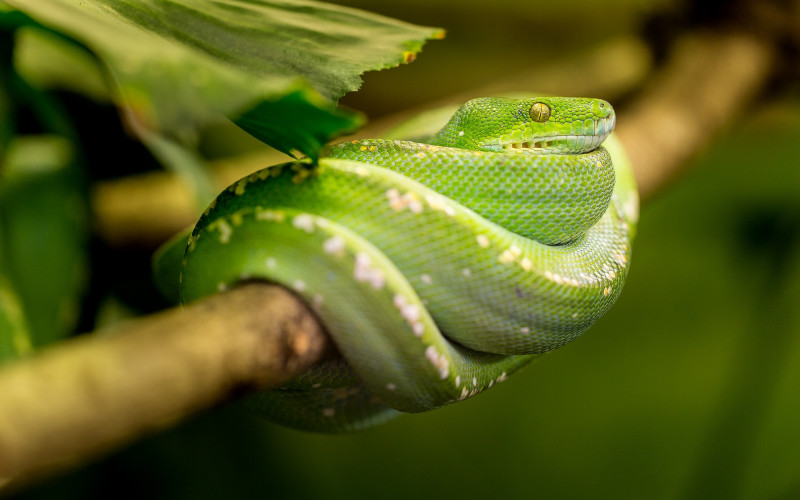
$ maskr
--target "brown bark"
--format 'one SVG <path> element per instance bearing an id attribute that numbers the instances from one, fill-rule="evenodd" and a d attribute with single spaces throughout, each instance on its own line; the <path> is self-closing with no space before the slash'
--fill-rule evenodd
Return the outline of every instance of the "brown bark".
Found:
<path id="1" fill-rule="evenodd" d="M 65 342 L 36 356 L 5 366 L 0 374 L 0 483 L 12 487 L 46 473 L 80 463 L 121 445 L 136 437 L 170 425 L 202 409 L 223 401 L 240 392 L 276 386 L 330 355 L 334 350 L 322 328 L 302 302 L 279 286 L 251 283 L 182 308 L 178 308 Z"/>

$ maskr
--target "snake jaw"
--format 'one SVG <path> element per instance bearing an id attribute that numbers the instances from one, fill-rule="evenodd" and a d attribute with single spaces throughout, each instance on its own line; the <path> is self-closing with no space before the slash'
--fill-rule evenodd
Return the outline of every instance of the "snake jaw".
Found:
<path id="1" fill-rule="evenodd" d="M 610 117 L 594 120 L 593 126 L 585 134 L 584 127 L 573 124 L 572 129 L 574 133 L 539 137 L 531 137 L 526 140 L 518 141 L 498 139 L 491 144 L 486 145 L 484 149 L 507 153 L 530 154 L 579 154 L 594 150 L 601 145 L 614 128 L 616 119 L 613 113 Z"/>
<path id="2" fill-rule="evenodd" d="M 496 146 L 496 150 L 505 153 L 530 154 L 573 154 L 582 153 L 594 150 L 605 140 L 606 136 L 584 135 L 560 135 L 550 137 L 533 139 L 529 141 L 500 144 Z"/>

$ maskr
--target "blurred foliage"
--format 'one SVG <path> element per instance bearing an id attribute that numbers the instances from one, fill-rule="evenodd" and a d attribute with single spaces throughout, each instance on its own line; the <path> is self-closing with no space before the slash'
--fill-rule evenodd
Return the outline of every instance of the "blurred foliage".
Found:
<path id="1" fill-rule="evenodd" d="M 17 60 L 20 70 L 43 84 L 65 79 L 67 89 L 85 85 L 89 96 L 98 97 L 97 70 L 91 69 L 85 75 L 74 72 L 78 68 L 91 68 L 90 58 L 96 59 L 110 87 L 106 93 L 120 108 L 128 128 L 149 148 L 158 161 L 183 177 L 193 189 L 200 208 L 208 204 L 215 194 L 202 157 L 196 151 L 201 130 L 228 117 L 257 138 L 288 154 L 315 157 L 324 144 L 334 137 L 354 130 L 364 121 L 359 114 L 338 108 L 334 100 L 359 87 L 361 72 L 394 66 L 411 60 L 428 38 L 441 37 L 441 30 L 416 26 L 362 11 L 303 0 L 272 2 L 265 0 L 234 4 L 197 0 L 161 1 L 91 0 L 78 3 L 61 0 L 7 0 L 0 24 L 12 29 L 33 28 L 61 35 L 63 44 L 73 42 L 91 52 L 89 56 L 69 47 L 62 48 L 38 36 L 24 38 Z"/>
<path id="2" fill-rule="evenodd" d="M 66 138 L 56 135 L 27 135 L 15 137 L 10 143 L 4 159 L 2 182 L 0 186 L 0 246 L 2 250 L 2 264 L 22 303 L 30 330 L 33 344 L 38 347 L 73 334 L 78 319 L 82 292 L 86 279 L 87 214 L 86 189 L 82 174 L 78 171 L 72 145 Z"/>
<path id="3" fill-rule="evenodd" d="M 124 109 L 131 126 L 144 128 L 190 146 L 202 125 L 246 112 L 259 122 L 259 138 L 285 152 L 296 150 L 311 156 L 330 138 L 361 123 L 356 115 L 339 111 L 331 100 L 359 87 L 361 72 L 398 65 L 420 49 L 426 39 L 438 35 L 435 29 L 418 27 L 356 10 L 348 10 L 328 4 L 301 1 L 277 2 L 260 1 L 236 5 L 192 0 L 176 2 L 108 0 L 90 0 L 76 4 L 64 0 L 6 1 L 30 17 L 24 24 L 55 31 L 85 46 L 102 64 L 114 86 L 109 95 Z M 285 119 L 301 117 L 310 112 L 305 129 L 276 139 Z M 268 106 L 290 96 L 278 113 Z M 313 120 L 324 112 L 331 116 L 328 120 Z M 339 118 L 331 128 L 331 118 Z"/>
<path id="4" fill-rule="evenodd" d="M 11 341 L 19 355 L 29 351 L 31 346 L 40 346 L 72 334 L 77 324 L 83 288 L 85 281 L 86 250 L 88 238 L 86 184 L 76 145 L 77 140 L 69 121 L 58 102 L 31 86 L 13 70 L 13 46 L 5 28 L 10 16 L 0 14 L 4 20 L 0 29 L 4 34 L 0 59 L 0 93 L 3 97 L 2 120 L 4 124 L 0 147 L 0 273 L 4 288 L 3 327 L 0 331 L 4 343 Z"/>
<path id="5" fill-rule="evenodd" d="M 535 497 L 558 498 L 789 498 L 800 496 L 800 401 L 796 396 L 800 380 L 800 309 L 800 170 L 800 90 L 791 88 L 766 108 L 755 110 L 694 163 L 679 183 L 643 208 L 630 279 L 618 304 L 585 337 L 539 360 L 508 382 L 472 400 L 426 414 L 405 417 L 370 432 L 340 438 L 303 434 L 260 421 L 234 405 L 210 411 L 177 428 L 131 446 L 128 450 L 24 492 L 21 498 L 247 498 L 266 495 L 281 498 Z M 638 35 L 652 12 L 676 8 L 677 1 L 646 2 L 639 0 L 538 2 L 461 0 L 371 2 L 352 0 L 343 2 L 416 23 L 447 27 L 448 41 L 430 45 L 415 64 L 365 76 L 365 87 L 342 101 L 374 117 L 416 106 L 537 69 L 615 37 Z M 101 104 L 111 95 L 117 104 L 148 114 L 158 112 L 135 91 L 125 99 L 107 92 L 106 76 L 90 52 L 30 23 L 16 34 L 15 70 L 39 85 L 63 85 L 65 73 L 95 102 L 67 97 L 65 107 L 84 143 L 87 170 L 94 179 L 154 167 L 153 152 L 128 143 L 113 111 Z M 92 282 L 82 324 L 90 326 L 98 310 L 153 310 L 153 284 L 145 283 L 150 255 L 132 250 L 110 250 L 97 241 L 92 246 Z M 244 135 L 218 122 L 190 133 L 191 153 L 206 156 L 234 155 L 255 146 Z M 180 73 L 156 72 L 159 91 L 183 84 Z M 100 19 L 101 29 L 91 37 L 123 45 Z M 48 20 L 62 11 L 43 11 L 66 2 L 45 1 L 36 6 Z M 0 126 L 3 145 L 15 132 L 4 114 Z M 284 87 L 284 99 L 305 99 L 302 89 Z M 147 65 L 158 63 L 137 46 L 132 54 Z M 66 62 L 72 71 L 62 65 L 36 64 L 37 55 Z M 19 131 L 41 136 L 43 129 L 26 125 Z M 0 110 L 9 105 L 6 84 L 0 97 Z M 187 66 L 207 56 L 205 51 L 185 59 Z M 174 119 L 176 101 L 163 108 Z M 0 309 L 10 302 L 0 291 Z M 312 113 L 329 113 L 324 105 Z M 74 36 L 90 36 L 75 28 Z M 196 88 L 180 98 L 195 96 Z"/>

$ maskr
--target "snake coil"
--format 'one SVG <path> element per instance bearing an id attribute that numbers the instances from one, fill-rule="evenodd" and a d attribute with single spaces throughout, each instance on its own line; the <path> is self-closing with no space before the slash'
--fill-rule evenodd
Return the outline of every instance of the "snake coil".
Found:
<path id="1" fill-rule="evenodd" d="M 359 140 L 332 146 L 317 166 L 300 161 L 269 167 L 240 180 L 218 196 L 197 223 L 186 247 L 181 273 L 180 296 L 184 302 L 231 287 L 241 280 L 263 279 L 284 284 L 305 299 L 319 315 L 343 355 L 341 360 L 325 362 L 282 388 L 252 396 L 249 404 L 270 419 L 292 427 L 323 432 L 350 432 L 382 421 L 399 412 L 421 412 L 468 398 L 500 382 L 526 362 L 577 337 L 610 308 L 621 290 L 628 267 L 637 214 L 637 197 L 630 169 L 613 138 L 601 146 L 613 129 L 616 115 L 609 104 L 599 99 L 538 97 L 525 99 L 483 98 L 469 101 L 456 112 L 440 132 L 424 141 Z"/>

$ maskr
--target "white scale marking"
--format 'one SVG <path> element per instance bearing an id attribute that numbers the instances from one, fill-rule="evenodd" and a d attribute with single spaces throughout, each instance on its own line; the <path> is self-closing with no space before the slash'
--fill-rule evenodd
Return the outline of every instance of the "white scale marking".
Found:
<path id="1" fill-rule="evenodd" d="M 433 194 L 429 194 L 424 197 L 432 210 L 439 211 L 443 211 L 446 215 L 451 216 L 455 215 L 455 210 L 452 206 L 448 204 L 445 198 Z"/>
<path id="2" fill-rule="evenodd" d="M 220 232 L 220 242 L 224 244 L 228 243 L 233 232 L 232 228 L 227 222 L 222 219 L 218 219 L 215 224 L 217 228 Z"/>
<path id="3" fill-rule="evenodd" d="M 392 209 L 399 212 L 407 208 L 413 213 L 416 214 L 422 213 L 424 206 L 414 192 L 408 192 L 401 195 L 397 189 L 392 188 L 386 191 L 386 195 Z"/>
<path id="4" fill-rule="evenodd" d="M 255 220 L 269 221 L 282 222 L 285 220 L 285 212 L 277 210 L 262 209 L 258 209 L 255 213 Z"/>
<path id="5" fill-rule="evenodd" d="M 370 256 L 364 253 L 360 252 L 355 255 L 354 279 L 359 282 L 366 282 L 372 285 L 375 290 L 383 288 L 385 284 L 385 276 L 382 270 L 373 266 Z"/>
<path id="6" fill-rule="evenodd" d="M 513 254 L 510 250 L 505 250 L 498 256 L 498 261 L 503 264 L 507 264 L 512 262 L 516 259 L 515 258 Z"/>
<path id="7" fill-rule="evenodd" d="M 421 310 L 416 304 L 412 304 L 403 296 L 397 293 L 393 298 L 393 303 L 400 312 L 406 322 L 412 329 L 415 336 L 420 337 L 424 334 L 424 324 L 420 321 L 421 315 Z"/>
<path id="8" fill-rule="evenodd" d="M 323 249 L 325 253 L 331 254 L 338 257 L 343 257 L 345 248 L 345 243 L 344 239 L 337 235 L 329 238 L 324 241 L 323 245 Z"/>
<path id="9" fill-rule="evenodd" d="M 302 230 L 310 234 L 315 230 L 313 217 L 309 214 L 299 214 L 293 218 L 292 223 L 295 228 Z"/>
<path id="10" fill-rule="evenodd" d="M 436 350 L 435 346 L 431 345 L 425 350 L 425 356 L 438 371 L 441 379 L 446 379 L 449 375 L 449 362 L 447 358 Z"/>

